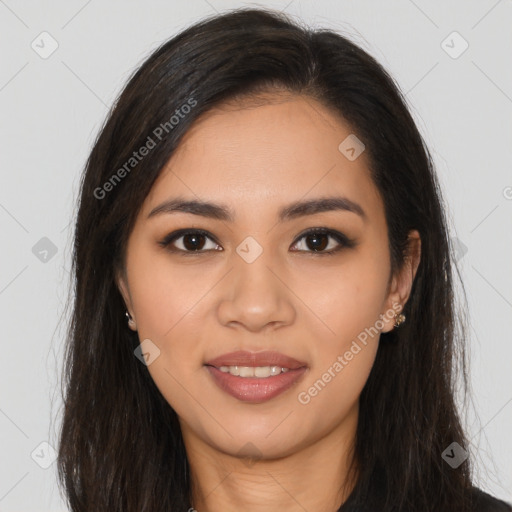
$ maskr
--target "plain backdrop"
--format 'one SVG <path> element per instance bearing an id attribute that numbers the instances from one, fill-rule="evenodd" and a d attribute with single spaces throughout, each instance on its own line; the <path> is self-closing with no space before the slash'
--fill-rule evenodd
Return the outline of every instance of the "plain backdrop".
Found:
<path id="1" fill-rule="evenodd" d="M 225 0 L 136 1 L 62 0 L 50 2 L 0 0 L 0 174 L 0 228 L 1 232 L 0 301 L 2 348 L 0 367 L 0 511 L 39 512 L 67 510 L 56 486 L 56 465 L 53 458 L 61 412 L 60 382 L 66 315 L 64 308 L 68 295 L 72 226 L 80 175 L 94 139 L 108 111 L 132 71 L 161 43 L 206 15 L 245 5 L 274 7 L 305 20 L 310 26 L 331 28 L 347 36 L 377 58 L 392 75 L 404 93 L 421 132 L 431 149 L 447 203 L 450 227 L 469 301 L 471 373 L 475 412 L 467 411 L 471 444 L 469 448 L 477 464 L 477 484 L 494 495 L 512 502 L 512 113 L 512 0 L 451 1 L 401 0 L 386 1 L 282 0 L 254 3 Z"/>

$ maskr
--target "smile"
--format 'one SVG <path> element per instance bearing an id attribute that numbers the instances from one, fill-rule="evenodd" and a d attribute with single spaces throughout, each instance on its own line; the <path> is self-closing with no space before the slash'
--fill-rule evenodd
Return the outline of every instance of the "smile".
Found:
<path id="1" fill-rule="evenodd" d="M 238 376 L 244 378 L 250 377 L 265 378 L 278 375 L 289 371 L 289 368 L 284 368 L 277 366 L 261 366 L 257 367 L 241 366 L 222 366 L 218 369 L 222 372 L 227 373 L 231 375 Z"/>
<path id="2" fill-rule="evenodd" d="M 276 352 L 255 352 L 240 351 L 220 356 L 205 363 L 205 367 L 219 389 L 231 396 L 243 402 L 260 403 L 270 400 L 285 392 L 300 381 L 308 369 L 305 363 Z"/>

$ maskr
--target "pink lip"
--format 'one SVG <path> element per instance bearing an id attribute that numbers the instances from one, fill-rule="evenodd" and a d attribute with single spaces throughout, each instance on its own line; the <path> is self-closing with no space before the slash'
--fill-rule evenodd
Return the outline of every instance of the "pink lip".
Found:
<path id="1" fill-rule="evenodd" d="M 279 366 L 283 368 L 295 369 L 307 366 L 305 362 L 302 362 L 274 351 L 257 352 L 239 351 L 225 354 L 206 362 L 205 365 L 217 367 L 224 366 L 245 366 L 249 367 L 264 366 Z"/>
<path id="2" fill-rule="evenodd" d="M 279 395 L 297 383 L 308 369 L 306 364 L 277 352 L 268 352 L 253 353 L 245 351 L 239 351 L 220 356 L 205 363 L 206 368 L 219 388 L 233 397 L 245 402 L 260 403 L 267 401 Z M 247 366 L 251 367 L 262 366 L 278 366 L 284 368 L 289 368 L 289 371 L 278 375 L 265 378 L 239 377 L 220 371 L 219 366 Z"/>
<path id="3" fill-rule="evenodd" d="M 247 377 L 247 378 L 236 376 L 221 371 L 217 368 L 213 366 L 207 366 L 208 371 L 213 378 L 215 383 L 224 391 L 235 398 L 245 402 L 259 403 L 267 401 L 277 396 L 285 391 L 299 381 L 308 368 L 304 367 L 288 371 L 288 372 L 266 378 Z"/>

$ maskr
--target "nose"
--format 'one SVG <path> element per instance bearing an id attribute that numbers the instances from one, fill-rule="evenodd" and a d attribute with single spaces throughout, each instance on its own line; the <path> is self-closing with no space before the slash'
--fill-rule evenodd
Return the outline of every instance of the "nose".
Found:
<path id="1" fill-rule="evenodd" d="M 273 329 L 292 324 L 296 317 L 296 310 L 293 303 L 293 293 L 287 282 L 285 272 L 281 271 L 273 258 L 267 257 L 265 251 L 255 260 L 249 263 L 237 254 L 233 255 L 233 267 L 224 281 L 221 291 L 221 299 L 218 306 L 218 318 L 223 325 L 247 330 L 251 332 Z"/>

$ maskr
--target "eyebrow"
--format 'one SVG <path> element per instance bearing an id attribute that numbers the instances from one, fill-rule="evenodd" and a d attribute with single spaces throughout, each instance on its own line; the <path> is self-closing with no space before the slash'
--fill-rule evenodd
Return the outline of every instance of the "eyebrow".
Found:
<path id="1" fill-rule="evenodd" d="M 280 222 L 289 221 L 301 217 L 329 211 L 342 211 L 351 212 L 366 220 L 366 214 L 361 206 L 357 203 L 345 197 L 324 197 L 310 200 L 294 202 L 280 209 L 278 213 L 278 219 Z M 189 200 L 181 198 L 175 198 L 166 201 L 157 206 L 149 213 L 148 218 L 163 214 L 169 214 L 177 212 L 187 213 L 223 221 L 233 222 L 235 217 L 231 209 L 227 206 L 206 201 L 196 200 Z"/>

